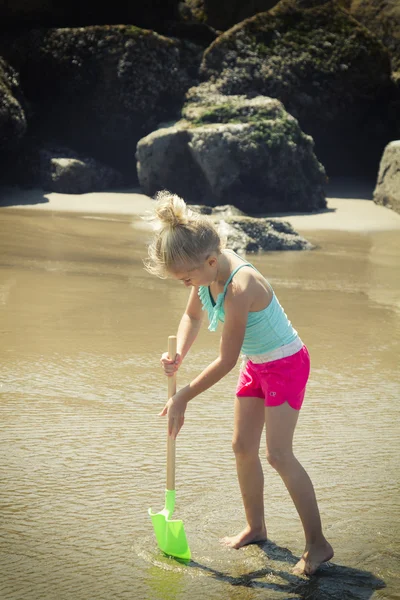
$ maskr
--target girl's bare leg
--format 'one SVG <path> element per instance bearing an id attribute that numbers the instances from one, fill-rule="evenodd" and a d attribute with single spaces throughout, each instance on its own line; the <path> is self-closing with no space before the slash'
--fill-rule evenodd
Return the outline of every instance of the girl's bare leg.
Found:
<path id="1" fill-rule="evenodd" d="M 260 441 L 264 425 L 264 399 L 250 397 L 235 398 L 234 429 L 232 444 L 236 459 L 237 472 L 247 521 L 247 527 L 237 535 L 223 538 L 221 541 L 230 547 L 237 548 L 248 544 L 266 540 L 267 536 L 264 513 L 264 501 L 263 497 L 264 479 L 261 463 L 259 456 Z"/>
<path id="2" fill-rule="evenodd" d="M 286 402 L 279 406 L 265 408 L 266 437 L 267 447 L 267 458 L 272 467 L 276 469 L 284 482 L 295 505 L 303 525 L 306 541 L 305 550 L 300 560 L 295 567 L 295 573 L 313 574 L 323 562 L 330 560 L 333 556 L 333 549 L 323 535 L 319 511 L 313 485 L 308 475 L 293 453 L 292 443 L 294 431 L 298 420 L 299 413 Z"/>

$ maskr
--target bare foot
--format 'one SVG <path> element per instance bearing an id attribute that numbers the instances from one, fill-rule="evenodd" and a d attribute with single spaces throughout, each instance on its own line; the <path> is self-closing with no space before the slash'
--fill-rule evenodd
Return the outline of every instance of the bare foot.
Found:
<path id="1" fill-rule="evenodd" d="M 228 547 L 237 549 L 243 546 L 268 540 L 267 539 L 267 535 L 266 528 L 264 527 L 260 529 L 251 529 L 248 525 L 242 532 L 235 536 L 222 538 L 220 541 Z"/>
<path id="2" fill-rule="evenodd" d="M 329 561 L 333 557 L 334 553 L 331 545 L 325 540 L 317 544 L 307 546 L 299 562 L 295 566 L 293 570 L 293 574 L 299 574 L 312 575 L 315 573 L 322 563 Z"/>

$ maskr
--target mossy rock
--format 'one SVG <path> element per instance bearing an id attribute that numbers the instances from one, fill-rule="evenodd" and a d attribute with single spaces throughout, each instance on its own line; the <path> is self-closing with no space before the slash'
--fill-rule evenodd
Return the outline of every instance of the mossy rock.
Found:
<path id="1" fill-rule="evenodd" d="M 165 188 L 182 195 L 187 201 L 195 204 L 218 205 L 231 204 L 249 214 L 266 214 L 279 211 L 313 211 L 326 207 L 324 188 L 326 181 L 325 170 L 314 155 L 312 138 L 302 132 L 296 119 L 286 112 L 280 101 L 263 97 L 248 99 L 239 96 L 231 97 L 219 95 L 203 85 L 190 90 L 188 97 L 189 101 L 183 110 L 184 119 L 170 127 L 160 129 L 140 140 L 137 151 L 139 181 L 144 191 L 151 196 L 160 189 Z"/>
<path id="2" fill-rule="evenodd" d="M 264 218 L 257 218 L 246 216 L 241 216 L 237 217 L 231 217 L 220 221 L 219 228 L 221 235 L 225 237 L 227 241 L 227 246 L 237 252 L 257 253 L 261 251 L 286 251 L 311 250 L 315 248 L 307 239 L 297 233 L 288 222 Z"/>
<path id="3" fill-rule="evenodd" d="M 351 15 L 376 35 L 383 43 L 389 51 L 391 62 L 393 72 L 397 78 L 400 77 L 400 3 L 392 0 L 346 0 L 348 9 Z"/>
<path id="4" fill-rule="evenodd" d="M 0 36 L 0 46 L 10 62 L 20 73 L 21 85 L 32 108 L 32 116 L 29 124 L 31 132 L 43 141 L 70 147 L 77 151 L 93 157 L 123 172 L 130 181 L 136 181 L 134 158 L 137 141 L 156 127 L 159 121 L 177 117 L 186 90 L 195 81 L 182 63 L 182 44 L 179 40 L 165 37 L 151 31 L 132 26 L 117 25 L 62 29 L 34 30 L 18 35 Z"/>
<path id="5" fill-rule="evenodd" d="M 24 110 L 21 104 L 22 101 L 18 75 L 3 58 L 0 57 L 0 150 L 2 161 L 7 158 L 10 152 L 14 152 L 18 147 L 26 132 L 26 119 Z"/>
<path id="6" fill-rule="evenodd" d="M 282 101 L 287 111 L 298 119 L 302 129 L 314 138 L 317 156 L 325 166 L 329 175 L 341 173 L 364 173 L 378 167 L 381 150 L 393 135 L 394 122 L 389 119 L 387 109 L 394 92 L 388 51 L 376 37 L 335 2 L 329 0 L 323 4 L 309 7 L 310 1 L 302 8 L 297 0 L 282 0 L 275 8 L 246 20 L 219 36 L 204 54 L 201 69 L 202 78 L 215 84 L 219 92 L 228 95 L 244 94 L 248 96 L 262 95 L 277 98 Z"/>

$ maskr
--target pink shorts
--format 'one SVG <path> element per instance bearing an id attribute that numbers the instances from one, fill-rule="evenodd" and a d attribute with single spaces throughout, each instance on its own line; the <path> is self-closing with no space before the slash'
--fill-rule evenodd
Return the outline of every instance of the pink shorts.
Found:
<path id="1" fill-rule="evenodd" d="M 293 409 L 300 410 L 303 402 L 310 370 L 310 357 L 307 349 L 304 344 L 301 349 L 291 356 L 260 364 L 248 360 L 240 373 L 236 391 L 237 397 L 256 397 L 263 398 L 266 407 L 282 405 L 286 400 Z"/>

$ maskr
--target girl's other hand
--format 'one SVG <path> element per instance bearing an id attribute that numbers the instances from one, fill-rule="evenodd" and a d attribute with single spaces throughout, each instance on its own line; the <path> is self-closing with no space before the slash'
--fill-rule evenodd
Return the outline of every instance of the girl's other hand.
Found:
<path id="1" fill-rule="evenodd" d="M 185 413 L 187 406 L 187 401 L 182 399 L 178 391 L 178 393 L 168 400 L 162 411 L 160 412 L 158 416 L 168 416 L 168 432 L 175 440 L 177 436 L 184 423 L 185 417 Z"/>
<path id="2" fill-rule="evenodd" d="M 168 352 L 164 352 L 161 358 L 160 362 L 164 370 L 164 373 L 168 376 L 172 376 L 178 369 L 182 362 L 182 358 L 180 354 L 177 353 L 174 359 L 170 359 Z"/>

